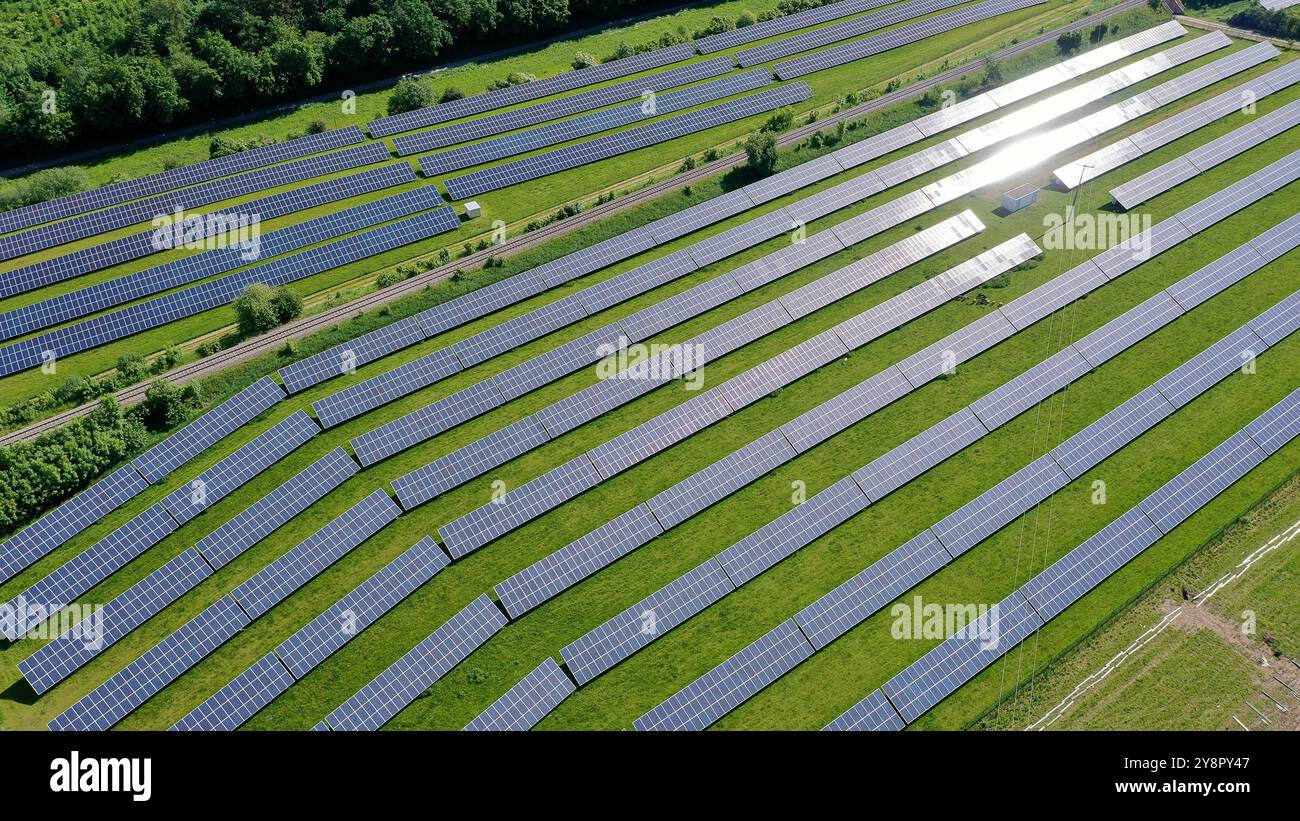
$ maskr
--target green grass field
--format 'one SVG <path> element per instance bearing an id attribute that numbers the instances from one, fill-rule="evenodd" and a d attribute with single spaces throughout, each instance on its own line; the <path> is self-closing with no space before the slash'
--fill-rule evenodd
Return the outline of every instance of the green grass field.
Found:
<path id="1" fill-rule="evenodd" d="M 544 659 L 587 631 L 788 509 L 795 481 L 814 493 L 1293 212 L 1300 184 L 1292 184 L 960 367 L 957 377 L 925 386 L 747 487 L 511 624 L 394 719 L 388 727 L 458 729 Z M 1051 399 L 862 513 L 584 687 L 539 725 L 547 729 L 618 729 L 839 583 L 1295 289 L 1295 251 L 1171 324 Z M 447 568 L 245 725 L 257 729 L 307 729 L 477 595 L 511 574 L 773 428 L 982 315 L 986 308 L 967 300 L 946 305 L 627 471 Z M 928 601 L 994 603 L 1300 384 L 1300 337 L 1262 354 L 1257 375 L 1231 377 L 1059 493 L 1043 516 L 1007 527 L 913 590 Z M 121 728 L 162 728 L 169 725 L 423 535 L 488 500 L 493 480 L 514 487 L 690 397 L 669 387 L 653 392 L 406 514 L 256 622 L 122 722 Z M 37 728 L 220 596 L 379 486 L 596 380 L 586 369 L 362 472 L 39 699 L 18 677 L 15 665 L 37 645 L 24 641 L 0 651 L 0 727 Z M 1109 200 L 1107 189 L 1240 125 L 1228 117 L 1069 194 L 1044 190 L 1038 204 L 1008 217 L 996 216 L 999 189 L 963 198 L 664 333 L 654 341 L 681 341 L 969 207 L 989 226 L 984 234 L 863 290 L 706 366 L 710 387 L 1022 231 L 1041 237 L 1044 217 L 1074 203 L 1080 212 L 1095 212 Z M 919 727 L 964 727 L 1109 618 L 1292 473 L 1300 445 L 1290 444 L 1047 626 L 1030 645 L 1012 653 L 918 722 Z M 86 601 L 105 602 L 328 451 L 357 434 L 782 246 L 779 238 L 328 431 L 194 520 L 90 593 Z M 727 729 L 811 729 L 821 726 L 927 650 L 934 642 L 891 640 L 886 608 L 719 722 Z M 291 398 L 198 458 L 173 480 L 148 491 L 0 589 L 6 600 L 296 408 L 570 292 L 574 285 L 544 295 Z M 1277 138 L 1157 198 L 1141 209 L 1162 220 L 1294 148 Z M 1023 169 L 1016 180 L 1044 183 L 1053 167 L 1275 67 L 1276 61 L 1188 98 L 1041 167 Z M 1011 275 L 1005 287 L 983 290 L 993 306 L 1007 302 L 1081 261 L 1088 253 L 1050 250 L 1037 267 Z M 960 162 L 809 225 L 818 231 L 955 171 Z M 580 281 L 584 286 L 743 220 L 736 219 Z M 746 219 L 895 159 L 889 157 L 744 215 Z M 1125 91 L 1122 98 L 1221 56 L 1221 52 Z M 1295 89 L 1260 102 L 1262 113 L 1300 97 Z M 1096 478 L 1108 483 L 1107 505 L 1088 501 Z M 924 55 L 899 52 L 897 65 L 919 66 Z"/>

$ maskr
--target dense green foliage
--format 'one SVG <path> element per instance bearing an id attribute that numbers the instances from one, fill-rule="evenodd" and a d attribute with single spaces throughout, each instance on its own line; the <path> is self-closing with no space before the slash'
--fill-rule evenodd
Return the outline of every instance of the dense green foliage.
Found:
<path id="1" fill-rule="evenodd" d="M 1272 36 L 1290 40 L 1300 40 L 1300 16 L 1289 13 L 1287 10 L 1269 11 L 1260 6 L 1253 6 L 1251 8 L 1233 15 L 1229 20 L 1229 24 L 1235 27 L 1254 30 Z"/>
<path id="2" fill-rule="evenodd" d="M 301 298 L 282 286 L 276 289 L 258 282 L 249 286 L 234 303 L 240 335 L 247 337 L 255 336 L 287 322 L 301 315 L 303 306 Z"/>

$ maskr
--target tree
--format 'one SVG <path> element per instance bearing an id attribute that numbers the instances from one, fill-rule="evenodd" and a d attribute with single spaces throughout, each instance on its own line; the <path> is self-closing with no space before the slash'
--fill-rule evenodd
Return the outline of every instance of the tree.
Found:
<path id="1" fill-rule="evenodd" d="M 434 93 L 428 84 L 414 77 L 403 77 L 396 85 L 387 102 L 387 111 L 389 115 L 393 115 L 428 107 L 433 105 L 435 101 Z"/>
<path id="2" fill-rule="evenodd" d="M 778 155 L 775 136 L 767 132 L 759 132 L 750 135 L 745 144 L 745 149 L 747 156 L 747 167 L 760 176 L 770 175 L 774 171 L 778 159 Z"/>
<path id="3" fill-rule="evenodd" d="M 277 324 L 283 324 L 301 316 L 303 306 L 302 299 L 285 287 L 282 286 L 276 289 L 271 301 Z"/>
<path id="4" fill-rule="evenodd" d="M 393 26 L 393 43 L 396 52 L 405 60 L 416 63 L 427 62 L 436 56 L 443 46 L 450 44 L 451 35 L 449 30 L 422 0 L 390 0 L 386 5 L 386 13 Z"/>
<path id="5" fill-rule="evenodd" d="M 260 283 L 254 283 L 247 287 L 234 303 L 240 335 L 252 337 L 272 329 L 278 325 L 276 311 L 272 301 L 275 291 L 271 287 Z"/>
<path id="6" fill-rule="evenodd" d="M 160 379 L 153 382 L 146 391 L 145 397 L 140 408 L 141 420 L 147 429 L 155 431 L 171 429 L 185 422 L 191 413 L 201 407 L 201 393 L 195 382 L 181 388 L 165 380 Z"/>
<path id="7" fill-rule="evenodd" d="M 335 37 L 329 51 L 329 64 L 339 72 L 349 72 L 363 69 L 369 61 L 385 65 L 392 61 L 394 32 L 392 22 L 381 14 L 372 14 L 349 19 Z"/>
<path id="8" fill-rule="evenodd" d="M 1082 46 L 1083 38 L 1082 32 L 1074 31 L 1064 33 L 1058 37 L 1056 42 L 1059 51 L 1063 54 L 1069 54 L 1077 50 Z"/>

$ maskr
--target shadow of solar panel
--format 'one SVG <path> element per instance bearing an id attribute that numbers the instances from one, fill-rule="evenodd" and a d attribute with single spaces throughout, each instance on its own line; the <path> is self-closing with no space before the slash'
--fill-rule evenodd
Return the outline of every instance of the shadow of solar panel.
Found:
<path id="1" fill-rule="evenodd" d="M 1077 478 L 1173 412 L 1174 408 L 1155 387 L 1151 386 L 1143 390 L 1052 450 L 1050 454 L 1072 480 Z"/>
<path id="2" fill-rule="evenodd" d="M 402 512 L 384 490 L 377 490 L 241 584 L 230 594 L 252 618 L 256 618 L 286 598 L 321 572 L 395 519 Z"/>
<path id="3" fill-rule="evenodd" d="M 533 519 L 542 512 L 553 508 L 597 484 L 601 478 L 586 455 L 581 455 L 564 464 L 439 528 L 438 532 L 453 558 L 461 558 L 485 544 Z"/>
<path id="4" fill-rule="evenodd" d="M 356 367 L 373 361 L 422 341 L 425 337 L 423 329 L 414 317 L 408 317 L 286 366 L 278 371 L 288 393 L 296 393 L 328 379 L 354 371 Z"/>
<path id="5" fill-rule="evenodd" d="M 662 533 L 663 529 L 647 505 L 638 505 L 496 585 L 494 589 L 502 605 L 512 618 L 517 618 L 539 604 L 567 589 Z"/>
<path id="6" fill-rule="evenodd" d="M 426 536 L 275 648 L 275 653 L 294 676 L 300 679 L 443 569 L 450 561 L 433 539 Z"/>
<path id="7" fill-rule="evenodd" d="M 873 461 L 853 474 L 854 479 L 872 501 L 877 501 L 985 435 L 987 431 L 976 416 L 967 408 L 957 412 Z"/>
<path id="8" fill-rule="evenodd" d="M 1044 624 L 1018 591 L 992 607 L 957 634 L 949 638 L 884 684 L 881 689 L 906 723 L 913 721 Z"/>
<path id="9" fill-rule="evenodd" d="M 867 507 L 869 501 L 849 476 L 828 487 L 742 539 L 718 555 L 717 561 L 725 570 L 730 580 L 737 585 L 747 582 Z"/>
<path id="10" fill-rule="evenodd" d="M 453 199 L 460 199 L 544 176 L 697 132 L 718 125 L 806 100 L 812 93 L 806 84 L 799 83 L 763 91 L 740 98 L 668 117 L 648 124 L 596 138 L 574 145 L 551 150 L 462 175 L 444 179 L 444 184 Z"/>
<path id="11" fill-rule="evenodd" d="M 450 348 L 442 348 L 322 398 L 313 404 L 313 409 L 324 428 L 333 427 L 408 394 L 433 384 L 462 370 L 461 362 Z"/>
<path id="12" fill-rule="evenodd" d="M 312 135 L 308 135 L 272 145 L 259 147 L 138 178 L 114 183 L 8 211 L 0 215 L 0 233 L 6 233 L 45 222 L 145 197 L 182 186 L 198 184 L 222 176 L 363 142 L 365 137 L 357 126 L 349 126 Z"/>
<path id="13" fill-rule="evenodd" d="M 703 730 L 807 658 L 814 652 L 793 619 L 784 622 L 635 721 L 634 728 L 644 731 L 674 731 Z"/>
<path id="14" fill-rule="evenodd" d="M 188 591 L 213 572 L 197 550 L 189 548 L 95 611 L 61 635 L 18 663 L 18 669 L 37 694 L 42 694 Z"/>
<path id="15" fill-rule="evenodd" d="M 215 235 L 238 226 L 252 214 L 264 221 L 321 205 L 417 180 L 410 165 L 403 163 L 367 170 L 247 201 L 234 208 L 197 216 L 183 224 L 199 238 Z M 9 273 L 0 282 L 0 296 L 8 296 L 72 278 L 79 275 L 150 255 L 174 245 L 173 236 L 157 227 L 80 250 L 32 263 Z M 274 255 L 265 251 L 278 231 L 262 237 L 258 257 L 264 259 Z"/>
<path id="16" fill-rule="evenodd" d="M 654 496 L 646 503 L 665 528 L 672 528 L 797 455 L 795 451 L 779 429 L 768 433 Z"/>
<path id="17" fill-rule="evenodd" d="M 253 439 L 164 498 L 163 503 L 179 524 L 186 523 L 277 462 L 318 433 L 320 429 L 306 413 L 299 410 Z"/>
<path id="18" fill-rule="evenodd" d="M 1217 342 L 1157 381 L 1154 385 L 1176 409 L 1181 407 L 1268 348 L 1268 343 L 1261 339 L 1246 325 Z"/>
<path id="19" fill-rule="evenodd" d="M 997 484 L 957 510 L 940 520 L 931 530 L 954 557 L 962 554 L 1036 506 L 1069 482 L 1069 478 L 1049 455 L 1044 455 Z"/>
<path id="20" fill-rule="evenodd" d="M 393 481 L 392 486 L 404 509 L 409 510 L 451 488 L 545 442 L 550 438 L 534 414 L 519 420 L 471 444 L 438 459 Z"/>
<path id="21" fill-rule="evenodd" d="M 819 650 L 894 600 L 904 592 L 948 563 L 950 556 L 930 531 L 925 530 L 872 564 L 796 614 L 794 618 L 814 648 Z"/>
<path id="22" fill-rule="evenodd" d="M 889 4 L 889 0 L 841 0 L 831 4 L 786 15 L 717 34 L 695 39 L 695 46 L 702 55 L 769 38 L 792 31 L 875 9 Z"/>
<path id="23" fill-rule="evenodd" d="M 1053 394 L 1068 387 L 1070 383 L 1092 370 L 1092 365 L 1071 347 L 1067 347 L 1015 377 L 971 404 L 970 408 L 988 430 L 992 430 L 1008 422 Z"/>
<path id="24" fill-rule="evenodd" d="M 81 493 L 60 505 L 11 537 L 0 546 L 0 582 L 7 581 L 38 559 L 47 554 L 146 489 L 148 484 L 131 465 L 126 465 L 114 471 Z"/>
<path id="25" fill-rule="evenodd" d="M 946 373 L 954 373 L 959 364 L 994 346 L 1018 331 L 999 311 L 995 311 L 965 326 L 899 363 L 897 367 L 914 387 L 918 387 Z"/>
<path id="26" fill-rule="evenodd" d="M 171 727 L 174 731 L 233 731 L 294 684 L 294 679 L 273 653 L 268 653 Z"/>
<path id="27" fill-rule="evenodd" d="M 492 136 L 626 101 L 640 98 L 648 92 L 657 92 L 729 73 L 735 68 L 728 56 L 721 56 L 639 78 L 524 107 L 453 124 L 423 132 L 398 137 L 393 140 L 398 154 L 402 156 L 445 147 L 472 140 Z"/>
<path id="28" fill-rule="evenodd" d="M 877 689 L 822 729 L 825 731 L 901 731 L 905 725 L 881 690 Z"/>
<path id="29" fill-rule="evenodd" d="M 1242 430 L 1225 441 L 1141 502 L 1140 508 L 1163 533 L 1167 533 L 1264 460 L 1268 455 L 1250 436 L 1246 430 Z"/>
<path id="30" fill-rule="evenodd" d="M 716 560 L 710 559 L 565 647 L 560 653 L 570 671 L 580 685 L 586 683 L 730 592 L 735 589 Z"/>
<path id="31" fill-rule="evenodd" d="M 369 122 L 366 127 L 371 136 L 377 138 L 480 113 L 553 94 L 660 67 L 691 58 L 695 52 L 692 44 L 684 43 L 554 76 L 379 119 Z"/>
<path id="32" fill-rule="evenodd" d="M 50 722 L 51 730 L 107 730 L 243 628 L 249 624 L 249 619 L 232 599 L 224 596 L 215 603 L 77 702 Z"/>
<path id="33" fill-rule="evenodd" d="M 1073 343 L 1072 348 L 1092 366 L 1097 367 L 1182 315 L 1185 311 L 1171 295 L 1172 288 L 1165 292 L 1161 292 Z"/>
<path id="34" fill-rule="evenodd" d="M 681 90 L 663 93 L 647 100 L 639 100 L 560 121 L 420 157 L 420 168 L 426 176 L 433 176 L 523 154 L 622 127 L 644 122 L 654 117 L 685 110 L 692 107 L 763 87 L 771 82 L 771 73 L 763 68 L 701 83 Z"/>
<path id="35" fill-rule="evenodd" d="M 705 392 L 588 451 L 587 456 L 603 478 L 609 478 L 684 439 L 730 414 L 733 409 L 725 395 L 725 385 Z"/>
<path id="36" fill-rule="evenodd" d="M 269 377 L 264 377 L 184 427 L 135 459 L 132 464 L 150 483 L 159 481 L 224 437 L 253 419 L 285 397 L 284 391 Z"/>
<path id="37" fill-rule="evenodd" d="M 799 454 L 804 452 L 870 415 L 910 391 L 912 386 L 895 367 L 891 366 L 785 424 L 780 429 Z"/>
<path id="38" fill-rule="evenodd" d="M 369 466 L 501 405 L 501 397 L 491 381 L 484 381 L 442 398 L 418 410 L 366 432 L 351 440 L 352 447 L 362 465 Z"/>
<path id="39" fill-rule="evenodd" d="M 466 726 L 465 731 L 522 731 L 530 729 L 577 689 L 573 683 L 553 659 L 548 658 Z"/>
<path id="40" fill-rule="evenodd" d="M 336 448 L 200 540 L 195 546 L 215 569 L 219 569 L 359 471 L 357 464 L 340 448 Z"/>
<path id="41" fill-rule="evenodd" d="M 0 259 L 9 259 L 130 225 L 151 220 L 158 214 L 172 214 L 268 188 L 275 187 L 390 159 L 387 147 L 379 143 L 372 143 L 253 171 L 237 176 L 220 179 L 190 188 L 146 199 L 116 205 L 70 220 L 54 223 L 17 234 L 0 237 Z"/>
<path id="42" fill-rule="evenodd" d="M 485 594 L 462 610 L 327 716 L 326 720 L 331 728 L 341 731 L 377 730 L 505 625 L 505 618 Z"/>
<path id="43" fill-rule="evenodd" d="M 175 530 L 178 526 L 159 503 L 147 509 L 22 592 L 6 605 L 8 616 L 3 619 L 3 632 L 12 642 L 104 580 Z"/>

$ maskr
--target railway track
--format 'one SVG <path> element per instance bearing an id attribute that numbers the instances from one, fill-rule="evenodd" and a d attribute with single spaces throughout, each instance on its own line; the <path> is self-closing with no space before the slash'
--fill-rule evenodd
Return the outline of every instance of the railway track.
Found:
<path id="1" fill-rule="evenodd" d="M 282 347 L 285 343 L 334 326 L 352 317 L 414 293 L 451 277 L 457 270 L 481 267 L 489 258 L 513 255 L 691 184 L 697 183 L 744 164 L 745 152 L 736 152 L 575 215 L 434 269 L 314 315 L 308 316 L 199 360 L 183 365 L 156 377 L 179 385 L 208 376 Z M 855 120 L 913 98 L 951 82 L 970 72 L 974 66 L 970 62 L 781 134 L 777 141 L 780 146 L 794 145 L 839 122 Z M 1144 5 L 1147 0 L 1126 0 L 1118 5 L 999 50 L 989 57 L 1000 61 L 1054 41 L 1062 33 L 1078 30 Z M 6 446 L 32 440 L 86 414 L 99 405 L 96 401 L 62 411 L 28 426 L 0 435 L 0 445 Z M 118 390 L 114 395 L 123 406 L 142 402 L 149 383 Z"/>

